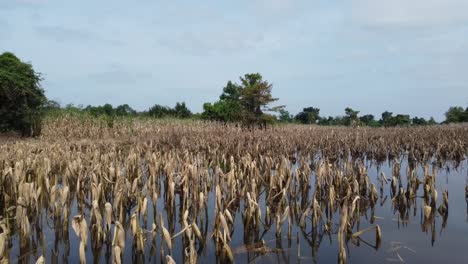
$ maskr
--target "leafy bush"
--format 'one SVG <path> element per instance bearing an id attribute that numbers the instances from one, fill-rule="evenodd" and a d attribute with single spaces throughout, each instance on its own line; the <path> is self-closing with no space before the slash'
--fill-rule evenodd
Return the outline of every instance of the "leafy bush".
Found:
<path id="1" fill-rule="evenodd" d="M 23 62 L 12 53 L 6 52 L 0 55 L 0 132 L 11 131 L 15 131 L 19 132 L 24 136 L 35 136 L 40 135 L 42 114 L 42 108 L 47 101 L 43 90 L 40 86 L 41 79 L 40 74 L 35 72 L 31 64 Z"/>

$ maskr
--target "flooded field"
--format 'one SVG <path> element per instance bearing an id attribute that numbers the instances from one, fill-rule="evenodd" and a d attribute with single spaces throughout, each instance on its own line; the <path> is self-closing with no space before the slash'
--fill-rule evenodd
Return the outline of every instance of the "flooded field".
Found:
<path id="1" fill-rule="evenodd" d="M 233 127 L 197 124 L 133 124 L 129 127 L 104 128 L 92 123 L 80 129 L 78 123 L 70 123 L 66 126 L 59 122 L 50 125 L 42 139 L 0 143 L 0 172 L 2 177 L 0 255 L 12 263 L 78 263 L 224 263 L 228 262 L 245 263 L 439 263 L 445 261 L 452 263 L 466 263 L 468 252 L 464 248 L 468 231 L 468 196 L 467 128 L 462 126 L 425 128 L 385 129 L 315 128 L 292 126 L 260 131 L 243 131 Z M 74 136 L 71 131 L 82 131 Z"/>

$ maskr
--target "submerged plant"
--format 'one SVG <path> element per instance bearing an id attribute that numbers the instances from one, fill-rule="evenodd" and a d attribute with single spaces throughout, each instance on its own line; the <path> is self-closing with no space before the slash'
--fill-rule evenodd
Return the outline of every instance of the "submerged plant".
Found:
<path id="1" fill-rule="evenodd" d="M 246 252 L 258 255 L 282 252 L 282 238 L 291 244 L 296 233 L 297 245 L 307 243 L 315 257 L 324 237 L 338 241 L 338 261 L 344 263 L 347 259 L 346 247 L 349 242 L 357 243 L 365 238 L 364 232 L 375 230 L 376 250 L 383 239 L 375 209 L 387 201 L 386 193 L 399 222 L 406 223 L 420 211 L 422 231 L 433 231 L 437 212 L 447 222 L 449 206 L 449 193 L 437 185 L 437 169 L 443 164 L 460 164 L 467 154 L 468 129 L 464 126 L 449 126 L 383 129 L 300 126 L 280 126 L 265 130 L 243 130 L 235 125 L 197 122 L 182 123 L 142 120 L 125 123 L 115 119 L 112 128 L 100 121 L 66 117 L 44 123 L 42 139 L 0 143 L 0 185 L 1 191 L 0 260 L 9 260 L 11 236 L 17 236 L 22 246 L 29 245 L 39 249 L 45 236 L 42 227 L 54 223 L 55 246 L 62 245 L 65 251 L 78 250 L 81 263 L 86 262 L 86 249 L 89 241 L 94 256 L 106 251 L 106 257 L 114 263 L 121 263 L 130 250 L 138 263 L 137 255 L 150 251 L 170 264 L 181 255 L 185 263 L 197 263 L 208 247 L 213 245 L 218 262 L 234 262 L 239 251 L 235 237 L 241 231 Z M 385 161 L 389 161 L 391 172 L 387 177 L 382 171 L 374 178 L 369 175 L 369 163 L 378 167 Z M 78 248 L 70 248 L 68 233 L 70 225 L 80 242 Z M 270 232 L 276 235 L 276 247 L 266 244 L 263 239 Z M 363 218 L 367 218 L 370 211 L 370 227 L 363 227 Z M 126 248 L 126 231 L 132 246 Z M 304 252 L 298 248 L 297 256 L 304 258 Z M 423 207 L 418 206 L 417 199 L 423 199 Z M 417 174 L 420 167 L 424 175 Z"/>

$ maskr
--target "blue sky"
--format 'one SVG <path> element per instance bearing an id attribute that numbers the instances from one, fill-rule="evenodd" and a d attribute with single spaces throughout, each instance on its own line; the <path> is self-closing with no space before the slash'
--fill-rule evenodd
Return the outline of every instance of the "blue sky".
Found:
<path id="1" fill-rule="evenodd" d="M 118 104 L 127 103 L 141 111 L 155 104 L 173 106 L 178 101 L 185 101 L 192 110 L 201 112 L 203 103 L 216 101 L 227 80 L 237 80 L 240 75 L 251 72 L 259 72 L 273 84 L 273 93 L 292 114 L 307 106 L 319 106 L 322 115 L 342 115 L 346 106 L 378 116 L 386 110 L 442 120 L 444 112 L 452 105 L 468 106 L 468 0 L 337 0 L 317 1 L 267 0 L 208 1 L 92 0 L 69 1 L 63 0 L 0 0 L 0 52 L 11 51 L 44 74 L 43 87 L 49 97 L 63 104 Z"/>

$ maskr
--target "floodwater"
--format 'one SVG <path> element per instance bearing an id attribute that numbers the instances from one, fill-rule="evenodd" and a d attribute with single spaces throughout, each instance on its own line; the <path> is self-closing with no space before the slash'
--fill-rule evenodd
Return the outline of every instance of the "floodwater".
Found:
<path id="1" fill-rule="evenodd" d="M 468 263 L 468 201 L 464 194 L 468 179 L 468 162 L 465 160 L 456 167 L 447 163 L 438 171 L 436 186 L 439 194 L 438 205 L 442 200 L 442 192 L 448 189 L 449 197 L 448 215 L 443 216 L 436 212 L 432 220 L 424 223 L 423 209 L 423 187 L 418 188 L 417 197 L 405 216 L 393 207 L 390 184 L 384 185 L 383 196 L 379 195 L 374 214 L 372 219 L 370 210 L 361 213 L 359 226 L 361 230 L 377 224 L 382 228 L 382 239 L 380 245 L 376 247 L 375 231 L 366 232 L 360 239 L 350 239 L 346 241 L 347 263 Z M 230 244 L 236 263 L 337 263 L 339 249 L 337 241 L 337 233 L 339 222 L 339 210 L 333 219 L 333 228 L 328 234 L 321 225 L 314 231 L 309 224 L 305 232 L 300 228 L 297 219 L 293 220 L 290 238 L 288 240 L 288 224 L 285 220 L 280 237 L 276 235 L 276 227 L 274 223 L 268 229 L 261 225 L 259 230 L 244 231 L 241 213 L 245 209 L 242 201 L 233 214 L 235 225 Z M 72 217 L 78 213 L 75 199 L 75 205 L 71 210 L 68 228 L 54 222 L 53 218 L 43 213 L 40 230 L 32 227 L 33 238 L 28 246 L 20 248 L 18 234 L 14 234 L 10 243 L 10 263 L 34 263 L 41 254 L 45 256 L 47 263 L 79 263 L 79 239 L 71 227 Z M 126 240 L 123 263 L 141 262 L 152 263 L 165 263 L 166 250 L 161 256 L 161 235 L 157 235 L 154 242 L 151 238 L 151 233 L 147 234 L 145 254 L 137 254 L 132 246 L 133 242 L 129 221 L 125 224 L 126 232 Z M 208 263 L 223 262 L 216 256 L 215 243 L 210 239 L 214 223 L 214 192 L 208 195 L 208 202 L 200 228 L 206 237 L 206 244 L 196 243 L 199 263 Z M 181 230 L 179 203 L 179 195 L 176 195 L 176 209 L 171 222 L 167 221 L 167 212 L 164 208 L 164 198 L 159 198 L 155 215 L 150 199 L 148 199 L 148 220 L 142 222 L 142 227 L 150 231 L 154 216 L 161 212 L 166 225 L 173 235 Z M 88 263 L 112 263 L 110 242 L 106 243 L 98 250 L 93 250 L 90 234 L 86 250 L 86 259 Z M 391 164 L 385 163 L 378 167 L 367 161 L 368 173 L 371 179 L 378 187 L 378 178 L 382 170 L 390 179 L 392 174 Z M 183 234 L 173 239 L 172 257 L 178 263 L 183 263 L 184 259 Z M 406 162 L 402 161 L 401 182 L 406 186 L 406 178 L 405 174 Z M 265 212 L 265 195 L 261 195 L 258 200 L 262 210 L 262 219 Z M 313 191 L 314 174 L 312 176 L 309 200 Z M 89 226 L 89 211 L 85 211 L 87 221 Z M 423 178 L 422 167 L 417 176 Z"/>

